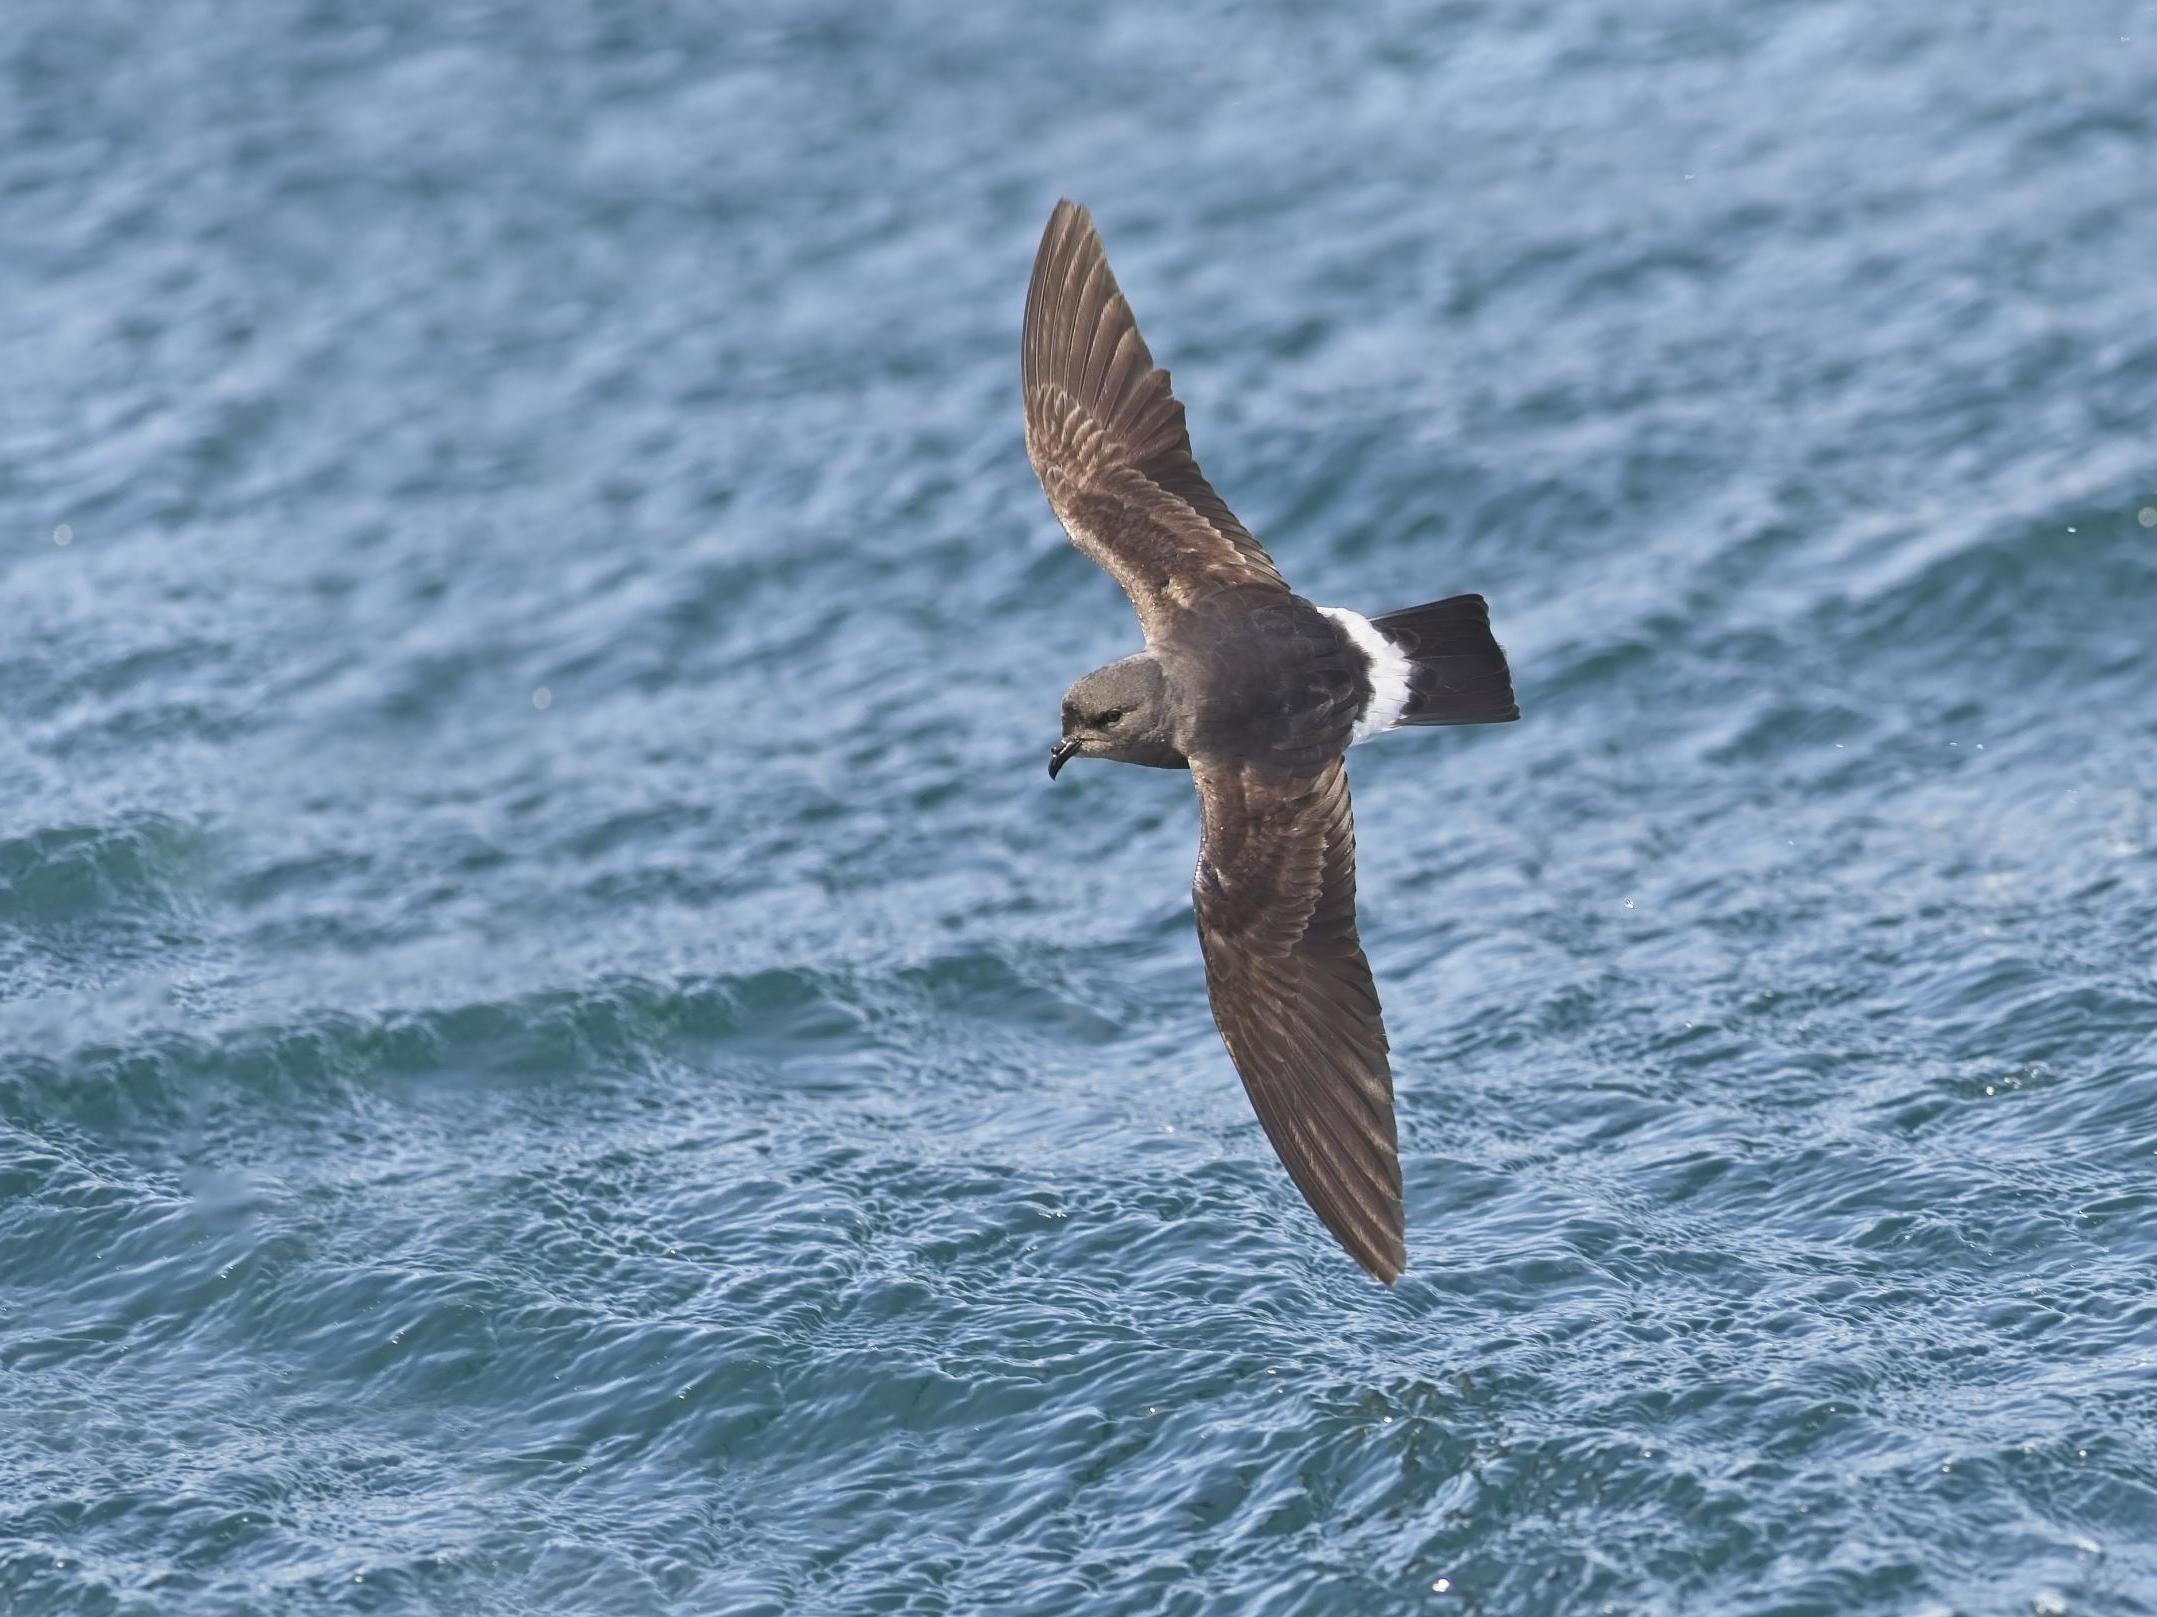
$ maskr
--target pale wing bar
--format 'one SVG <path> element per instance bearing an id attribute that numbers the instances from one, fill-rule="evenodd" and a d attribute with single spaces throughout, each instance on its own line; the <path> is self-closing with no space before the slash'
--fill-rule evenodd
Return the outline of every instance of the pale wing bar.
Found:
<path id="1" fill-rule="evenodd" d="M 1220 587 L 1255 586 L 1287 592 L 1271 560 L 1207 482 L 1192 455 L 1182 404 L 1174 397 L 1167 372 L 1155 366 L 1084 208 L 1060 201 L 1045 230 L 1029 287 L 1022 340 L 1022 373 L 1028 454 L 1053 508 L 1075 545 L 1102 566 L 1129 595 L 1151 640 L 1177 611 Z"/>

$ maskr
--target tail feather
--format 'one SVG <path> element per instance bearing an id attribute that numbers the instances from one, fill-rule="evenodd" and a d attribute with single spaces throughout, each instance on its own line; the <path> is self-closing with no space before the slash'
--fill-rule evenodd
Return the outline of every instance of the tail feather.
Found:
<path id="1" fill-rule="evenodd" d="M 1370 623 L 1410 660 L 1410 701 L 1397 722 L 1402 725 L 1446 725 L 1508 722 L 1520 717 L 1505 655 L 1491 633 L 1485 599 L 1470 593 L 1372 618 Z"/>

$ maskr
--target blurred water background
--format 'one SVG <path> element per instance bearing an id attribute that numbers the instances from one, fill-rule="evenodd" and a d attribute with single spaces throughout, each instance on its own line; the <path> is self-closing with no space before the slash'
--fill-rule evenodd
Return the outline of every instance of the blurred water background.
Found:
<path id="1" fill-rule="evenodd" d="M 473 1613 L 2127 1613 L 2157 1597 L 2157 4 L 1890 6 L 1871 0 L 1049 6 L 9 0 L 0 24 L 0 1598 L 8 1614 Z M 1211 1028 L 1187 908 L 1196 823 L 1185 779 L 1095 766 L 1043 778 L 1064 683 L 1137 642 L 1124 601 L 1059 535 L 1021 455 L 1015 337 L 1032 246 L 1057 193 L 1090 202 L 1215 482 L 1309 596 L 1372 611 L 1480 589 L 1514 658 L 1526 720 L 1496 731 L 1402 734 L 1356 754 L 1366 935 L 1395 1038 L 1413 1267 L 1396 1293 L 1369 1284 L 1311 1221 L 1267 1150 Z"/>

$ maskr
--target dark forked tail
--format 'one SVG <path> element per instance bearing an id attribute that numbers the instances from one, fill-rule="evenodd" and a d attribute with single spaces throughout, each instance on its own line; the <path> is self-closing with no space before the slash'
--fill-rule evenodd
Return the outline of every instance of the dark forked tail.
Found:
<path id="1" fill-rule="evenodd" d="M 1480 595 L 1467 594 L 1375 617 L 1371 624 L 1410 660 L 1410 701 L 1397 722 L 1402 725 L 1452 725 L 1507 722 L 1519 717 L 1505 654 L 1491 633 L 1486 602 Z"/>

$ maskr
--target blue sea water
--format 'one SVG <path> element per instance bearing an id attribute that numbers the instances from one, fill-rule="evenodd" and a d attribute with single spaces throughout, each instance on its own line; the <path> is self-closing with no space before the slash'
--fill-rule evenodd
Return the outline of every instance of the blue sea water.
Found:
<path id="1" fill-rule="evenodd" d="M 2157 1597 L 2157 6 L 1567 0 L 1060 6 L 8 0 L 0 53 L 0 1612 L 593 1614 L 2146 1613 Z M 1268 1151 L 1212 1030 L 1187 908 L 1196 819 L 1184 778 L 1088 765 L 1043 778 L 1063 685 L 1137 643 L 1123 599 L 1057 532 L 1021 453 L 1015 334 L 1035 236 L 1062 192 L 1089 202 L 1215 482 L 1307 595 L 1371 611 L 1479 589 L 1515 662 L 1520 725 L 1390 737 L 1355 754 L 1365 933 L 1395 1040 L 1412 1268 L 1395 1292 L 1366 1281 L 1312 1221 Z"/>

